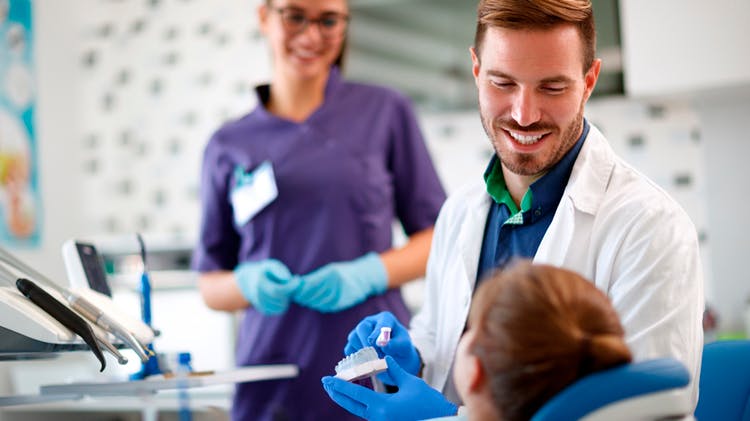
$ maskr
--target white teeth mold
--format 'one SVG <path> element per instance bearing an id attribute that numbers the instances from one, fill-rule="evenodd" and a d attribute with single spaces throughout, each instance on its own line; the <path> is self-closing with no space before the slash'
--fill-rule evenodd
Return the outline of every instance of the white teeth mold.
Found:
<path id="1" fill-rule="evenodd" d="M 385 359 L 379 359 L 376 350 L 372 347 L 365 347 L 354 353 L 347 356 L 337 363 L 335 367 L 336 377 L 348 381 L 353 381 L 374 375 L 387 370 L 387 365 Z"/>

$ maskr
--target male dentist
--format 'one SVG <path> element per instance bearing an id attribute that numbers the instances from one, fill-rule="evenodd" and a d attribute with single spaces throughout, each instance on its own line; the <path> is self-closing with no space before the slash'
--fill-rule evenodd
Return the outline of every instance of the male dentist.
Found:
<path id="1" fill-rule="evenodd" d="M 443 394 L 417 391 L 422 383 L 409 382 L 409 390 L 400 389 L 396 395 L 419 397 L 400 400 L 391 395 L 362 393 L 355 399 L 339 393 L 340 382 L 325 378 L 324 384 L 331 397 L 350 411 L 385 411 L 406 415 L 395 420 L 455 414 L 446 401 L 460 403 L 449 375 L 476 286 L 489 271 L 502 268 L 517 256 L 573 270 L 589 279 L 610 298 L 626 331 L 626 340 L 636 361 L 667 356 L 683 362 L 691 374 L 691 393 L 695 404 L 703 341 L 701 320 L 704 306 L 703 281 L 696 230 L 684 210 L 661 189 L 614 154 L 603 134 L 584 118 L 584 106 L 593 91 L 602 65 L 595 57 L 595 32 L 591 0 L 480 0 L 475 41 L 471 54 L 482 124 L 496 152 L 489 163 L 482 182 L 466 187 L 448 198 L 437 221 L 427 270 L 424 306 L 412 320 L 409 332 L 386 312 L 366 318 L 351 332 L 345 352 L 350 353 L 364 346 L 373 345 L 381 326 L 392 326 L 392 341 L 379 352 L 390 355 L 404 370 Z M 442 413 L 413 413 L 417 407 L 439 408 Z"/>

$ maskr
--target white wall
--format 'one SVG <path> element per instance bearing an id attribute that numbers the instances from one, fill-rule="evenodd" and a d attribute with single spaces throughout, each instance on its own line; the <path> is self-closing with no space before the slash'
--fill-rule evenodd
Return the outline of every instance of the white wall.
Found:
<path id="1" fill-rule="evenodd" d="M 701 118 L 706 146 L 705 152 L 708 186 L 708 195 L 704 198 L 708 207 L 708 218 L 710 227 L 709 240 L 712 245 L 712 265 L 715 302 L 711 303 L 719 312 L 721 329 L 725 331 L 746 331 L 750 335 L 750 326 L 743 325 L 742 314 L 750 297 L 750 272 L 745 264 L 750 253 L 750 184 L 747 180 L 748 157 L 750 157 L 750 133 L 747 128 L 747 122 L 750 115 L 750 95 L 732 96 L 700 102 L 696 106 Z"/>
<path id="2" fill-rule="evenodd" d="M 709 2 L 698 0 L 619 0 L 620 8 L 625 84 L 629 95 L 653 97 L 666 94 L 691 93 L 701 90 L 711 91 L 719 87 L 729 88 L 750 84 L 750 57 L 747 53 L 750 28 L 747 24 L 750 13 L 750 2 L 743 0 L 716 0 Z"/>

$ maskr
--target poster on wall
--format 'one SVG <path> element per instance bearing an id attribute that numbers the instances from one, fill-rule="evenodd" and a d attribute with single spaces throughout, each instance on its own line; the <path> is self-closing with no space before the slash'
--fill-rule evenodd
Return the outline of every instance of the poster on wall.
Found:
<path id="1" fill-rule="evenodd" d="M 39 196 L 38 175 L 38 167 L 34 123 L 35 96 L 33 52 L 32 9 L 31 0 L 0 0 L 0 244 L 9 246 L 30 247 L 39 247 L 41 231 L 41 204 Z"/>

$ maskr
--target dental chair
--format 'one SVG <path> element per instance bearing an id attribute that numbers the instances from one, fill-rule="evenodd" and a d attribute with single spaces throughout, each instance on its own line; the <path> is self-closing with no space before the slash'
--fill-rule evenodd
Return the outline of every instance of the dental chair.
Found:
<path id="1" fill-rule="evenodd" d="M 690 374 L 682 363 L 670 358 L 664 358 L 627 364 L 611 369 L 586 376 L 566 388 L 546 403 L 533 417 L 531 421 L 559 421 L 578 420 L 593 421 L 642 420 L 693 420 L 690 392 L 687 388 L 690 380 Z"/>
<path id="2" fill-rule="evenodd" d="M 698 421 L 726 420 L 739 421 L 750 421 L 750 340 L 729 340 L 709 343 L 704 346 L 699 384 L 699 398 L 695 416 Z"/>

